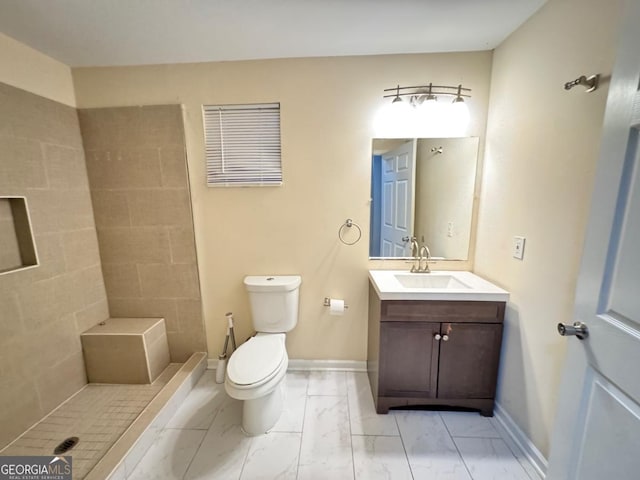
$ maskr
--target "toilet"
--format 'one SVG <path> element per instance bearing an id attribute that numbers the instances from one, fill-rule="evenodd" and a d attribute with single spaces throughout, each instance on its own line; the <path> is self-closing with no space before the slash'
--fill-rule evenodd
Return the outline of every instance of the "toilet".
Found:
<path id="1" fill-rule="evenodd" d="M 286 333 L 296 326 L 298 318 L 300 276 L 248 276 L 243 280 L 249 295 L 253 324 L 257 334 L 245 342 L 231 355 L 226 369 L 225 389 L 229 396 L 243 401 L 243 411 L 242 426 L 245 433 L 252 436 L 267 433 L 277 422 L 283 409 L 284 398 L 283 383 L 288 365 L 288 359 L 285 343 Z"/>

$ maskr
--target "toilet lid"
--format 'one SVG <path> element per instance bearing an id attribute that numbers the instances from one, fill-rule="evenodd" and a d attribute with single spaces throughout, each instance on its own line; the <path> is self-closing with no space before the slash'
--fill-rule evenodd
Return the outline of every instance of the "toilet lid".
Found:
<path id="1" fill-rule="evenodd" d="M 238 385 L 249 385 L 257 383 L 271 375 L 281 365 L 285 352 L 285 345 L 281 335 L 261 335 L 250 338 L 243 344 L 232 354 L 227 367 L 227 375 L 232 382 Z"/>

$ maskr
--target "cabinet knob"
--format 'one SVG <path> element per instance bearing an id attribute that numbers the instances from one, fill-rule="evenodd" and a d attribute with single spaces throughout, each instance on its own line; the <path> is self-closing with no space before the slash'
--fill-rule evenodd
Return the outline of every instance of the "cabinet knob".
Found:
<path id="1" fill-rule="evenodd" d="M 442 336 L 442 340 L 446 342 L 447 341 L 449 340 L 449 336 L 445 334 L 445 335 Z"/>
<path id="2" fill-rule="evenodd" d="M 436 334 L 435 333 L 434 338 L 436 341 L 440 341 L 442 337 L 440 334 Z"/>

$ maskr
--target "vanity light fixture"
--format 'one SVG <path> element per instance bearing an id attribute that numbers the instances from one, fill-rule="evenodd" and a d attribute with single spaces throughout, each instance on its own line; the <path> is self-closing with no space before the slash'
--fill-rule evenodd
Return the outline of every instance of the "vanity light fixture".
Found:
<path id="1" fill-rule="evenodd" d="M 457 86 L 437 85 L 430 83 L 426 85 L 408 86 L 397 86 L 393 88 L 384 89 L 383 98 L 393 98 L 392 102 L 384 104 L 376 119 L 377 133 L 382 136 L 408 136 L 417 137 L 430 136 L 434 137 L 439 136 L 446 137 L 464 135 L 471 116 L 464 98 L 471 98 L 471 89 L 465 88 L 461 84 Z M 454 97 L 451 103 L 438 101 L 439 97 Z"/>
<path id="2" fill-rule="evenodd" d="M 454 97 L 453 103 L 465 102 L 463 97 L 470 98 L 471 89 L 465 88 L 461 85 L 456 86 L 434 85 L 430 83 L 427 85 L 402 87 L 398 85 L 393 88 L 384 89 L 384 92 L 396 92 L 393 94 L 384 94 L 382 98 L 387 98 L 394 97 L 393 103 L 403 100 L 399 97 L 409 97 L 409 103 L 413 106 L 417 106 L 426 101 L 436 101 L 438 96 L 450 96 Z"/>

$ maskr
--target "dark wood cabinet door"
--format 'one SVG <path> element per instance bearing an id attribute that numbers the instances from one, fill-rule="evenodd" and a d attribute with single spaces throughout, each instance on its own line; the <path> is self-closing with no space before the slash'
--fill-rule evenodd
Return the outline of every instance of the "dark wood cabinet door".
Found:
<path id="1" fill-rule="evenodd" d="M 404 322 L 399 321 L 387 322 L 382 321 L 380 325 L 380 355 L 379 376 L 380 380 L 378 388 L 379 394 L 385 396 L 434 398 L 436 394 L 438 369 L 438 347 L 440 342 L 436 341 L 433 337 L 440 332 L 440 323 L 432 323 Z"/>
<path id="2" fill-rule="evenodd" d="M 440 350 L 438 380 L 438 398 L 475 399 L 494 398 L 496 385 L 502 335 L 502 324 L 474 323 L 443 323 L 441 331 L 443 338 L 440 342 Z M 444 341 L 444 335 L 448 335 L 448 340 Z"/>

